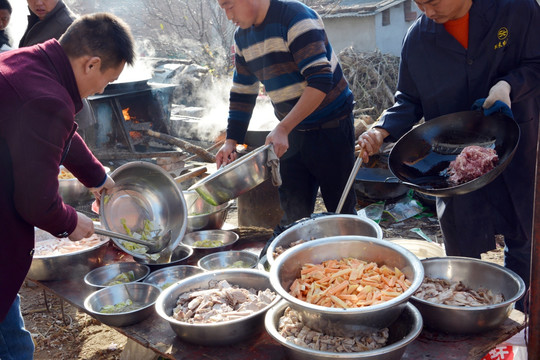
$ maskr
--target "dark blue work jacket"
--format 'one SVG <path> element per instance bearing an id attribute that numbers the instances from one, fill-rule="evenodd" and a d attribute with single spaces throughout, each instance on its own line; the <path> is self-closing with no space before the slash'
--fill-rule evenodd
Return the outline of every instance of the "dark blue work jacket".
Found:
<path id="1" fill-rule="evenodd" d="M 487 97 L 490 88 L 500 80 L 506 80 L 511 86 L 512 111 L 521 131 L 521 137 L 516 154 L 506 170 L 494 181 L 481 189 L 465 195 L 438 199 L 438 213 L 449 254 L 478 257 L 481 252 L 494 248 L 493 234 L 503 233 L 510 243 L 518 238 L 516 247 L 530 248 L 534 187 L 534 179 L 540 103 L 540 9 L 535 0 L 474 0 L 470 11 L 468 49 L 464 48 L 441 24 L 437 24 L 423 15 L 411 26 L 403 43 L 397 92 L 395 105 L 386 111 L 377 124 L 391 133 L 388 140 L 396 141 L 424 116 L 427 121 L 436 117 L 456 112 L 470 110 L 475 100 Z"/>

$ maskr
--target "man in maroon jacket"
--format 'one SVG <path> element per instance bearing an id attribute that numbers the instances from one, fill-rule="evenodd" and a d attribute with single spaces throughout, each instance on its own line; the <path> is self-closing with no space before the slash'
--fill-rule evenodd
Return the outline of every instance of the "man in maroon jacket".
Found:
<path id="1" fill-rule="evenodd" d="M 58 193 L 58 179 L 59 167 L 61 163 L 98 197 L 102 188 L 110 188 L 115 183 L 107 176 L 103 167 L 90 151 L 76 131 L 77 125 L 74 121 L 74 115 L 82 108 L 82 98 L 102 92 L 108 83 L 117 79 L 126 64 L 134 64 L 134 49 L 133 40 L 129 27 L 121 20 L 109 14 L 94 14 L 81 17 L 73 23 L 58 41 L 54 39 L 37 45 L 0 54 L 0 210 L 1 227 L 0 246 L 0 356 L 2 360 L 17 359 L 31 359 L 33 355 L 33 344 L 28 332 L 24 328 L 20 311 L 18 291 L 23 282 L 31 263 L 34 245 L 34 226 L 43 229 L 58 237 L 68 237 L 74 241 L 91 235 L 94 231 L 92 220 L 64 203 Z"/>

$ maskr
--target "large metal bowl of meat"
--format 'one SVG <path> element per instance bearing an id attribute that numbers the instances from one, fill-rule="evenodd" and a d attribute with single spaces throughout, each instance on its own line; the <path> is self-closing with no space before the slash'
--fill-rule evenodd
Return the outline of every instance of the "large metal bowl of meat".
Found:
<path id="1" fill-rule="evenodd" d="M 268 274 L 254 269 L 228 269 L 199 274 L 180 281 L 163 290 L 156 302 L 156 310 L 159 316 L 168 322 L 178 337 L 187 342 L 208 346 L 214 346 L 234 344 L 258 334 L 264 329 L 264 316 L 267 310 L 279 301 L 279 297 L 272 290 Z"/>
<path id="2" fill-rule="evenodd" d="M 323 238 L 304 243 L 289 249 L 279 256 L 270 269 L 270 280 L 273 288 L 281 297 L 288 301 L 290 306 L 301 314 L 304 324 L 314 330 L 335 336 L 350 336 L 386 327 L 396 320 L 405 308 L 409 299 L 422 283 L 424 274 L 421 262 L 412 252 L 398 245 L 376 238 L 349 235 Z"/>
<path id="3" fill-rule="evenodd" d="M 205 201 L 214 206 L 223 204 L 235 198 L 259 185 L 269 177 L 269 169 L 267 165 L 268 151 L 269 145 L 264 145 L 222 167 L 216 172 L 192 185 L 188 190 L 195 190 Z"/>
<path id="4" fill-rule="evenodd" d="M 217 206 L 212 205 L 202 199 L 196 191 L 191 190 L 189 191 L 183 191 L 184 198 L 186 202 L 188 215 L 187 220 L 187 228 L 186 232 L 190 232 L 204 230 L 221 229 L 225 222 L 230 209 L 233 204 L 233 200 L 230 201 Z"/>
<path id="5" fill-rule="evenodd" d="M 313 218 L 302 220 L 289 228 L 277 236 L 270 244 L 266 253 L 268 264 L 273 265 L 277 256 L 289 248 L 301 243 L 312 240 L 331 236 L 350 235 L 354 235 L 372 237 L 382 239 L 383 235 L 381 227 L 374 221 L 368 218 L 355 215 L 331 214 Z"/>
<path id="6" fill-rule="evenodd" d="M 32 280 L 45 281 L 60 280 L 77 277 L 82 277 L 91 270 L 101 265 L 101 259 L 107 250 L 107 246 L 109 238 L 98 235 L 94 235 L 88 238 L 75 242 L 71 241 L 67 238 L 59 239 L 41 229 L 35 228 L 35 251 L 27 277 Z"/>
<path id="7" fill-rule="evenodd" d="M 408 303 L 397 319 L 389 325 L 387 329 L 377 330 L 355 338 L 351 337 L 335 337 L 311 330 L 306 329 L 300 317 L 291 309 L 286 301 L 280 301 L 277 305 L 271 308 L 265 316 L 265 328 L 270 335 L 285 348 L 288 360 L 331 360 L 335 359 L 350 360 L 354 359 L 369 360 L 397 360 L 401 359 L 407 347 L 420 333 L 422 329 L 422 318 L 420 312 L 412 305 Z"/>
<path id="8" fill-rule="evenodd" d="M 515 272 L 494 263 L 472 258 L 451 257 L 438 257 L 423 259 L 422 264 L 424 268 L 425 279 L 423 284 L 411 298 L 411 302 L 418 308 L 422 315 L 426 327 L 442 332 L 460 334 L 467 334 L 484 332 L 498 327 L 507 319 L 515 304 L 524 294 L 526 290 L 524 282 Z"/>

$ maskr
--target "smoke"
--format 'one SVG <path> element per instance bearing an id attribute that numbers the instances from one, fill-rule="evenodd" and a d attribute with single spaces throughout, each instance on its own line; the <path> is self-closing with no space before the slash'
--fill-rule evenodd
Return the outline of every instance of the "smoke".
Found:
<path id="1" fill-rule="evenodd" d="M 153 68 L 147 64 L 143 61 L 137 58 L 136 62 L 132 66 L 128 65 L 125 66 L 124 69 L 115 83 L 128 82 L 141 80 L 148 79 L 152 78 L 153 74 Z"/>
<path id="2" fill-rule="evenodd" d="M 232 79 L 215 81 L 210 89 L 205 90 L 201 90 L 201 97 L 208 100 L 203 106 L 205 110 L 203 116 L 196 124 L 192 130 L 200 139 L 215 140 L 222 132 L 226 130 L 229 110 L 229 93 L 232 82 Z M 275 116 L 273 107 L 267 96 L 260 96 L 255 107 L 248 129 L 249 130 L 272 130 L 279 122 Z"/>

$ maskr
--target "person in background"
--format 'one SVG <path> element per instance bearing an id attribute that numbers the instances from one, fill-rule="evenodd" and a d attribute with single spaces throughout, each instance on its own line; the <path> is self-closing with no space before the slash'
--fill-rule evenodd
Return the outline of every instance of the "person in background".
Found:
<path id="1" fill-rule="evenodd" d="M 34 227 L 38 227 L 60 238 L 65 237 L 75 241 L 92 235 L 94 230 L 92 220 L 64 203 L 58 192 L 58 180 L 59 168 L 62 164 L 93 192 L 98 201 L 102 190 L 111 188 L 114 183 L 77 133 L 73 115 L 82 108 L 82 98 L 98 93 L 102 93 L 107 84 L 117 79 L 126 64 L 134 64 L 134 42 L 129 28 L 121 19 L 109 14 L 101 13 L 83 16 L 74 22 L 59 40 L 53 39 L 34 46 L 17 49 L 0 54 L 0 108 L 0 167 L 2 171 L 0 178 L 0 217 L 2 221 L 2 235 L 0 239 L 0 354 L 1 360 L 18 360 L 31 359 L 33 354 L 33 343 L 29 333 L 25 330 L 20 310 L 18 291 L 23 282 L 32 261 L 34 242 Z"/>
<path id="2" fill-rule="evenodd" d="M 485 113 L 509 107 L 522 132 L 514 158 L 500 176 L 482 188 L 464 195 L 437 198 L 437 212 L 443 234 L 447 254 L 479 258 L 481 254 L 496 247 L 495 234 L 503 234 L 505 242 L 505 266 L 514 271 L 529 285 L 536 156 L 540 110 L 540 8 L 536 0 L 417 0 L 416 4 L 423 13 L 410 28 L 403 42 L 398 84 L 394 105 L 385 111 L 374 127 L 359 137 L 359 144 L 367 150 L 365 158 L 377 152 L 385 138 L 395 142 L 423 117 L 426 121 L 446 114 L 470 110 L 479 98 Z"/>
<path id="3" fill-rule="evenodd" d="M 28 15 L 28 25 L 19 43 L 19 47 L 29 46 L 44 42 L 53 38 L 58 40 L 60 37 L 72 23 L 76 19 L 76 15 L 64 4 L 62 0 L 27 0 L 30 15 Z"/>
<path id="4" fill-rule="evenodd" d="M 0 0 L 0 52 L 6 51 L 11 49 L 10 39 L 7 33 L 6 29 L 10 21 L 11 16 L 12 12 L 12 8 L 8 0 Z"/>
<path id="5" fill-rule="evenodd" d="M 217 168 L 236 159 L 236 145 L 243 142 L 252 115 L 261 82 L 272 101 L 276 117 L 281 121 L 266 137 L 266 144 L 272 144 L 276 155 L 280 160 L 280 171 L 282 184 L 279 188 L 280 204 L 284 214 L 279 226 L 284 226 L 312 214 L 319 186 L 327 211 L 334 212 L 337 207 L 355 160 L 354 156 L 353 97 L 336 56 L 328 40 L 322 20 L 316 12 L 300 2 L 276 0 L 217 0 L 229 20 L 239 27 L 235 34 L 235 69 L 231 91 L 226 141 L 216 155 Z M 341 213 L 356 214 L 356 197 L 352 188 L 347 195 Z"/>

